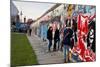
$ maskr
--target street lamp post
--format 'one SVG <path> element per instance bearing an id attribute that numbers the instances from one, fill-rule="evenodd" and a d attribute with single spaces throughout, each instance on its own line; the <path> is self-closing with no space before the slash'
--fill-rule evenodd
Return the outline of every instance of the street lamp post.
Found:
<path id="1" fill-rule="evenodd" d="M 21 23 L 22 21 L 22 16 L 23 14 L 21 10 L 20 14 L 21 18 Z"/>

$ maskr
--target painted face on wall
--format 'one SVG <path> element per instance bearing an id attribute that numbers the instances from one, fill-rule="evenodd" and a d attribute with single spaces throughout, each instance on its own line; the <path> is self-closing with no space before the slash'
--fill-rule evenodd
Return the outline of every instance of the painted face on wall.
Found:
<path id="1" fill-rule="evenodd" d="M 94 31 L 91 27 L 90 32 L 89 39 L 89 43 L 92 44 L 94 40 Z"/>
<path id="2" fill-rule="evenodd" d="M 67 10 L 67 16 L 70 17 L 72 16 L 73 9 L 73 5 L 69 4 L 71 5 L 68 5 Z"/>

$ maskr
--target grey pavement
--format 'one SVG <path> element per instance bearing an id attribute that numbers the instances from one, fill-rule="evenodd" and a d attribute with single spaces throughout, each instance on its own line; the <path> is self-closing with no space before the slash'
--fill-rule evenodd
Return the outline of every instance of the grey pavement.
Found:
<path id="1" fill-rule="evenodd" d="M 51 51 L 53 52 L 48 52 L 48 43 L 47 42 L 43 42 L 38 36 L 32 34 L 32 36 L 28 36 L 27 34 L 27 37 L 28 39 L 31 44 L 32 47 L 36 54 L 37 58 L 39 64 L 52 64 L 56 63 L 54 64 L 58 63 L 56 64 L 63 63 L 64 63 L 63 58 L 63 52 L 59 51 L 54 51 L 56 52 Z"/>

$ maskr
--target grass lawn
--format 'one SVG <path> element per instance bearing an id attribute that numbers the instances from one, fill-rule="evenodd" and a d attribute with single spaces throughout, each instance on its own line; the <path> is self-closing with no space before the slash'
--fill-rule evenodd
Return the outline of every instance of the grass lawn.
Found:
<path id="1" fill-rule="evenodd" d="M 11 33 L 11 65 L 14 66 L 18 66 L 22 65 L 20 66 L 25 65 L 31 65 L 38 64 L 36 56 L 34 51 L 33 51 L 31 46 L 25 34 L 21 34 Z"/>

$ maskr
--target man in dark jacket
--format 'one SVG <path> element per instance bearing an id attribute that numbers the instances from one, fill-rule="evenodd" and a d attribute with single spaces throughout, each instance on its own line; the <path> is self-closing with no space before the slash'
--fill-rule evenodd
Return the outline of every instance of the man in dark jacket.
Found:
<path id="1" fill-rule="evenodd" d="M 64 52 L 64 62 L 66 62 L 66 58 L 68 62 L 69 60 L 69 48 L 71 48 L 71 39 L 73 32 L 71 28 L 67 27 L 64 29 L 64 33 L 63 36 L 64 34 L 63 39 Z M 67 59 L 66 57 L 67 55 Z M 66 53 L 67 53 L 67 54 L 66 55 Z"/>
<path id="2" fill-rule="evenodd" d="M 58 50 L 59 48 L 59 41 L 60 43 L 59 31 L 57 28 L 54 35 L 54 44 L 53 51 L 56 51 L 56 43 L 58 43 Z"/>
<path id="3" fill-rule="evenodd" d="M 49 41 L 48 50 L 49 52 L 52 45 L 52 38 L 53 34 L 52 36 L 52 29 L 53 31 L 52 27 L 49 27 L 48 31 L 47 32 L 47 38 Z"/>

